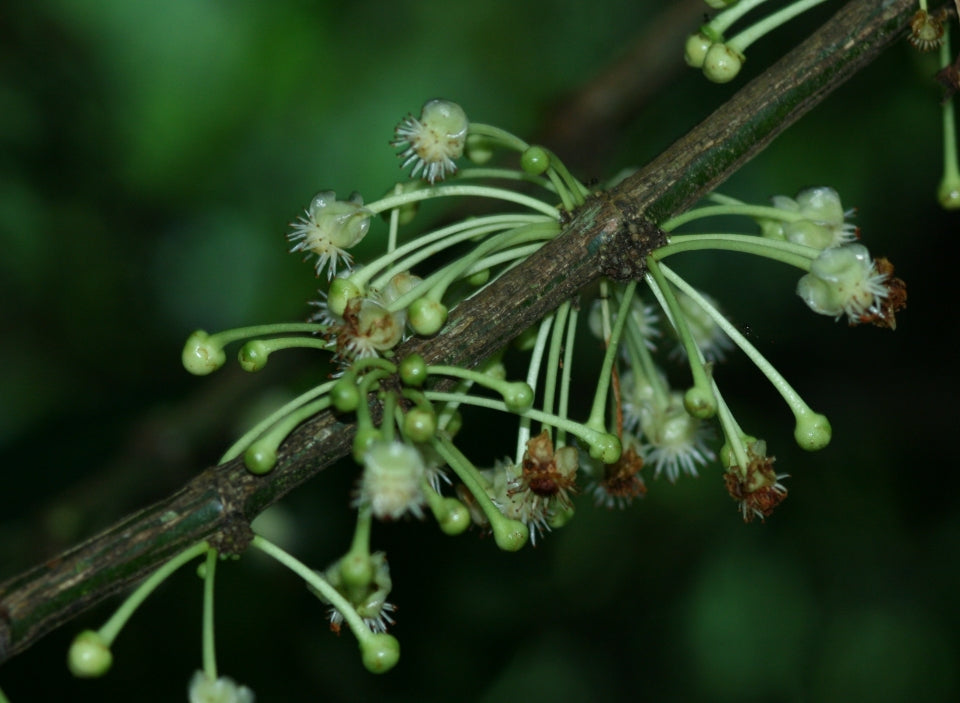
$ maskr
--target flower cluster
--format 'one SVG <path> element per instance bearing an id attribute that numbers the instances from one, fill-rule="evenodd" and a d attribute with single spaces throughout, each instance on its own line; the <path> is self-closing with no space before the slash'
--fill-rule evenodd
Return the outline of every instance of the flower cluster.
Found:
<path id="1" fill-rule="evenodd" d="M 648 482 L 696 477 L 718 458 L 711 444 L 719 429 L 725 443 L 719 453 L 727 489 L 745 521 L 768 518 L 788 494 L 763 442 L 743 433 L 722 393 L 720 366 L 735 347 L 744 352 L 784 398 L 794 417 L 796 443 L 810 451 L 824 448 L 832 436 L 828 419 L 814 411 L 723 314 L 717 301 L 679 276 L 666 260 L 687 251 L 724 249 L 778 261 L 801 269 L 797 293 L 814 312 L 894 328 L 894 314 L 905 305 L 905 288 L 885 259 L 871 259 L 836 191 L 828 187 L 808 188 L 791 197 L 775 196 L 770 205 L 753 205 L 715 193 L 708 203 L 659 223 L 667 242 L 647 255 L 643 277 L 626 283 L 601 278 L 594 299 L 568 300 L 476 369 L 444 364 L 410 350 L 430 348 L 410 340 L 440 334 L 459 304 L 558 236 L 563 221 L 592 196 L 553 153 L 493 126 L 469 121 L 460 105 L 435 99 L 398 125 L 393 143 L 415 182 L 396 184 L 381 198 L 365 204 L 360 195 L 341 202 L 328 190 L 316 196 L 291 233 L 295 251 L 314 256 L 317 275 L 326 269 L 328 282 L 309 321 L 191 335 L 183 351 L 183 363 L 192 373 L 207 374 L 226 363 L 225 345 L 245 339 L 237 357 L 244 370 L 259 371 L 274 351 L 298 347 L 319 351 L 334 366 L 327 380 L 287 403 L 240 438 L 223 457 L 224 462 L 240 457 L 254 474 L 270 472 L 278 461 L 280 442 L 299 424 L 325 410 L 357 428 L 351 444 L 356 477 L 351 506 L 357 513 L 351 548 L 324 571 L 312 570 L 257 534 L 250 543 L 296 573 L 329 608 L 331 630 L 349 629 L 359 641 L 364 665 L 373 672 L 387 671 L 399 658 L 399 645 L 388 631 L 397 609 L 387 600 L 393 586 L 385 552 L 371 550 L 374 524 L 432 518 L 447 535 L 458 535 L 476 524 L 503 550 L 516 551 L 570 522 L 582 484 L 596 505 L 624 509 L 648 493 Z M 508 433 L 515 453 L 490 468 L 479 468 L 457 446 L 466 406 L 515 416 L 516 434 Z M 417 233 L 417 205 L 425 199 L 482 198 L 506 208 Z M 584 340 L 604 346 L 588 417 L 575 420 L 570 413 L 571 373 L 587 374 L 588 363 L 574 356 Z M 76 671 L 104 669 L 110 643 L 98 633 L 78 643 Z M 758 225 L 759 232 L 677 232 L 685 225 L 714 216 L 733 216 Z M 348 253 L 377 223 L 386 221 L 382 252 L 356 266 Z M 458 167 L 459 159 L 484 163 L 498 149 L 515 154 L 516 168 Z M 726 23 L 759 3 L 714 1 Z M 197 687 L 231 689 L 229 680 L 217 678 L 211 661 Z M 523 380 L 511 379 L 506 368 L 527 367 Z M 523 189 L 492 184 L 520 182 Z"/>

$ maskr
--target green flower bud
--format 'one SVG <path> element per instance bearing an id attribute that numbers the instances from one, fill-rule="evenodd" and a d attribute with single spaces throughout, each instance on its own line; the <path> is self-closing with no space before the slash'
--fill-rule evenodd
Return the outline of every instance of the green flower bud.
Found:
<path id="1" fill-rule="evenodd" d="M 944 177 L 938 187 L 937 193 L 937 197 L 940 204 L 944 209 L 951 210 L 960 209 L 960 178 L 952 178 Z"/>
<path id="2" fill-rule="evenodd" d="M 69 670 L 74 676 L 82 678 L 93 678 L 102 676 L 109 670 L 112 664 L 112 654 L 109 647 L 102 637 L 97 631 L 85 630 L 75 637 L 69 649 L 67 661 Z"/>
<path id="3" fill-rule="evenodd" d="M 257 441 L 251 444 L 244 453 L 244 464 L 250 472 L 258 475 L 262 475 L 268 473 L 275 467 L 277 460 L 277 456 L 276 447 L 270 438 L 265 438 Z"/>
<path id="4" fill-rule="evenodd" d="M 422 386 L 426 379 L 428 374 L 427 364 L 421 355 L 417 354 L 411 354 L 403 359 L 399 366 L 399 374 L 402 381 L 405 385 L 416 387 Z"/>
<path id="5" fill-rule="evenodd" d="M 807 413 L 800 415 L 797 419 L 794 436 L 797 443 L 800 447 L 808 451 L 814 451 L 822 449 L 829 444 L 832 434 L 832 428 L 827 417 L 818 413 Z"/>
<path id="6" fill-rule="evenodd" d="M 761 234 L 763 237 L 780 241 L 785 241 L 786 237 L 784 231 L 784 223 L 778 220 L 763 218 L 757 218 L 756 221 L 761 229 Z"/>
<path id="7" fill-rule="evenodd" d="M 500 359 L 495 357 L 484 362 L 480 369 L 485 376 L 498 381 L 505 381 L 507 376 L 507 371 L 505 366 Z"/>
<path id="8" fill-rule="evenodd" d="M 212 338 L 204 330 L 197 330 L 190 335 L 186 341 L 182 353 L 182 362 L 185 369 L 195 375 L 206 375 L 218 369 L 225 363 L 226 357 L 223 347 Z"/>
<path id="9" fill-rule="evenodd" d="M 685 45 L 684 56 L 685 62 L 690 66 L 694 68 L 702 68 L 706 55 L 713 43 L 711 39 L 701 32 L 698 32 L 688 37 Z"/>
<path id="10" fill-rule="evenodd" d="M 385 673 L 394 667 L 399 660 L 400 652 L 400 645 L 396 638 L 386 633 L 379 633 L 365 637 L 360 643 L 363 664 L 369 672 L 377 674 Z"/>
<path id="11" fill-rule="evenodd" d="M 518 520 L 504 518 L 491 522 L 491 528 L 494 534 L 495 541 L 497 545 L 501 550 L 513 552 L 518 551 L 525 545 L 529 538 L 529 529 L 524 523 Z"/>
<path id="12" fill-rule="evenodd" d="M 356 378 L 351 374 L 347 374 L 338 380 L 330 390 L 330 398 L 333 405 L 336 409 L 342 412 L 354 412 L 360 403 L 360 393 L 356 383 Z"/>
<path id="13" fill-rule="evenodd" d="M 743 54 L 722 43 L 714 43 L 705 54 L 702 67 L 704 75 L 711 81 L 717 83 L 725 83 L 734 79 L 741 69 L 745 58 Z"/>
<path id="14" fill-rule="evenodd" d="M 367 428 L 359 428 L 356 433 L 353 443 L 352 452 L 353 457 L 357 463 L 363 464 L 365 455 L 370 447 L 381 440 L 381 435 L 380 431 L 372 427 Z"/>
<path id="15" fill-rule="evenodd" d="M 547 172 L 550 165 L 550 160 L 549 153 L 543 148 L 539 146 L 530 146 L 525 150 L 521 156 L 521 166 L 524 171 L 533 175 L 541 175 Z"/>
<path id="16" fill-rule="evenodd" d="M 523 331 L 514 339 L 513 344 L 515 348 L 521 351 L 531 351 L 535 345 L 538 334 L 538 326 L 533 326 Z"/>
<path id="17" fill-rule="evenodd" d="M 436 416 L 432 409 L 420 407 L 415 407 L 406 413 L 404 420 L 404 431 L 406 436 L 415 442 L 426 442 L 433 438 L 437 429 L 437 421 Z"/>
<path id="18" fill-rule="evenodd" d="M 442 531 L 446 534 L 452 536 L 458 535 L 465 531 L 471 524 L 471 518 L 469 509 L 461 502 L 454 498 L 443 498 L 443 507 L 444 511 L 441 518 L 438 519 L 438 523 Z"/>
<path id="19" fill-rule="evenodd" d="M 471 275 L 466 278 L 466 282 L 473 287 L 479 287 L 484 285 L 489 281 L 491 273 L 489 268 L 486 268 Z"/>
<path id="20" fill-rule="evenodd" d="M 262 369 L 266 366 L 269 354 L 268 346 L 261 340 L 251 340 L 244 344 L 241 348 L 238 354 L 238 359 L 241 366 L 245 371 L 252 372 L 258 371 Z"/>
<path id="21" fill-rule="evenodd" d="M 408 309 L 408 321 L 415 333 L 424 336 L 431 336 L 439 332 L 446 320 L 448 312 L 446 307 L 442 303 L 423 297 L 412 302 Z"/>
<path id="22" fill-rule="evenodd" d="M 612 464 L 619 460 L 622 450 L 621 442 L 617 436 L 610 434 L 600 434 L 591 440 L 588 440 L 589 446 L 589 453 L 592 458 L 600 461 L 605 464 Z"/>
<path id="23" fill-rule="evenodd" d="M 508 384 L 501 394 L 507 407 L 511 412 L 520 413 L 525 411 L 532 407 L 534 400 L 534 394 L 532 389 L 526 382 L 514 382 Z"/>

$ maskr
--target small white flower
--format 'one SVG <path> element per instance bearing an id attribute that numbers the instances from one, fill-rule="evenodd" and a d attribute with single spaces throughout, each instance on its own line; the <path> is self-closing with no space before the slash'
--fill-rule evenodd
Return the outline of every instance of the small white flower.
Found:
<path id="1" fill-rule="evenodd" d="M 398 155 L 403 160 L 402 169 L 412 164 L 411 177 L 415 177 L 422 172 L 423 178 L 432 184 L 456 172 L 457 167 L 454 160 L 462 155 L 466 141 L 469 123 L 465 113 L 458 104 L 446 100 L 434 99 L 424 104 L 419 121 L 410 114 L 395 128 L 396 138 L 390 143 L 395 147 L 402 150 Z"/>
<path id="2" fill-rule="evenodd" d="M 188 696 L 190 703 L 254 703 L 255 697 L 253 692 L 250 688 L 238 684 L 229 677 L 220 677 L 214 680 L 207 677 L 203 671 L 197 671 L 192 678 L 188 688 Z"/>
<path id="3" fill-rule="evenodd" d="M 364 455 L 364 468 L 354 506 L 370 505 L 373 515 L 380 519 L 397 519 L 409 512 L 419 519 L 423 517 L 422 507 L 426 499 L 422 488 L 426 472 L 424 460 L 417 449 L 401 442 L 378 442 L 372 445 Z"/>
<path id="4" fill-rule="evenodd" d="M 658 477 L 662 472 L 671 483 L 675 483 L 682 471 L 692 476 L 697 477 L 697 464 L 703 466 L 716 457 L 706 444 L 706 439 L 709 435 L 709 428 L 698 419 L 690 415 L 684 407 L 683 394 L 673 392 L 666 407 L 651 406 L 648 413 L 642 414 L 640 426 L 647 444 L 646 463 L 655 466 L 654 478 Z"/>
<path id="5" fill-rule="evenodd" d="M 838 318 L 845 313 L 852 322 L 859 322 L 863 316 L 877 314 L 881 311 L 881 301 L 888 296 L 887 275 L 878 273 L 867 248 L 859 244 L 851 244 L 846 246 L 824 250 L 811 264 L 811 271 L 800 279 L 797 286 L 797 293 L 814 312 Z"/>
<path id="6" fill-rule="evenodd" d="M 318 277 L 324 269 L 328 269 L 328 279 L 334 276 L 341 261 L 348 267 L 352 260 L 346 250 L 358 244 L 369 230 L 371 212 L 362 207 L 363 203 L 359 193 L 353 193 L 348 201 L 337 201 L 333 191 L 317 193 L 303 215 L 292 226 L 288 239 L 295 243 L 290 252 L 305 252 L 307 258 L 316 255 L 315 267 Z"/>

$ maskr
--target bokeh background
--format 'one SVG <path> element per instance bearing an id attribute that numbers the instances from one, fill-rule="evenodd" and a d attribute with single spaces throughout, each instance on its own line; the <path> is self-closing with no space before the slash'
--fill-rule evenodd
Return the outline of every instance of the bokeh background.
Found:
<path id="1" fill-rule="evenodd" d="M 433 96 L 456 99 L 472 117 L 528 136 L 557 135 L 548 145 L 571 157 L 581 178 L 603 178 L 654 156 L 833 12 L 835 1 L 750 48 L 743 78 L 717 87 L 679 64 L 681 45 L 666 38 L 694 30 L 707 6 L 694 2 L 484 0 L 461 8 L 439 0 L 394 2 L 49 0 L 4 7 L 0 36 L 0 581 L 172 490 L 209 464 L 251 419 L 324 373 L 312 355 L 280 357 L 258 376 L 227 368 L 209 378 L 191 378 L 179 365 L 180 346 L 190 330 L 305 318 L 318 286 L 310 267 L 287 253 L 286 226 L 321 188 L 378 198 L 400 175 L 389 142 L 394 123 Z M 352 636 L 329 633 L 323 609 L 295 577 L 252 555 L 218 570 L 217 625 L 220 669 L 254 688 L 260 701 L 561 701 L 566 700 L 737 701 L 956 700 L 960 689 L 957 595 L 960 528 L 956 499 L 957 359 L 952 313 L 959 216 L 942 212 L 933 198 L 942 162 L 936 62 L 900 44 L 792 128 L 723 187 L 725 193 L 754 201 L 824 183 L 838 188 L 873 254 L 889 256 L 909 286 L 910 301 L 895 332 L 855 328 L 810 314 L 793 294 L 795 272 L 728 254 L 688 257 L 682 271 L 723 303 L 734 320 L 835 428 L 834 444 L 814 456 L 793 447 L 791 416 L 744 357 L 735 354 L 716 374 L 744 429 L 765 438 L 789 480 L 790 498 L 766 524 L 742 524 L 714 466 L 675 485 L 653 481 L 645 501 L 624 512 L 597 510 L 582 496 L 574 522 L 520 554 L 502 554 L 475 533 L 448 539 L 428 522 L 377 526 L 373 540 L 391 559 L 402 663 L 378 678 L 363 671 Z M 72 681 L 63 663 L 73 633 L 102 623 L 117 601 L 91 611 L 0 668 L 0 685 L 12 701 L 184 701 L 187 681 L 200 664 L 200 582 L 186 569 L 149 600 L 116 641 L 114 669 L 101 681 Z M 352 524 L 347 499 L 356 469 L 346 464 L 322 474 L 270 511 L 265 525 L 306 562 L 321 568 L 347 549 Z M 648 80 L 604 127 L 578 128 L 569 100 L 635 51 L 647 57 L 613 81 Z M 482 462 L 513 451 L 495 444 L 504 433 L 480 414 L 468 422 Z"/>

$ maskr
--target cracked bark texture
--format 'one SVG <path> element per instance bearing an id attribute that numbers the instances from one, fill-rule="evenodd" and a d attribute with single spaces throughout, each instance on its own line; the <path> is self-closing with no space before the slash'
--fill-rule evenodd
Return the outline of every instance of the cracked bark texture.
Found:
<path id="1" fill-rule="evenodd" d="M 480 293 L 455 307 L 443 331 L 433 339 L 412 339 L 397 351 L 401 355 L 417 351 L 430 362 L 474 366 L 604 273 L 618 278 L 642 276 L 644 254 L 664 240 L 656 224 L 686 209 L 764 148 L 771 140 L 903 34 L 915 9 L 914 0 L 855 0 L 846 5 L 818 31 L 745 87 L 694 129 L 649 164 L 609 192 L 591 199 L 565 226 L 562 234 Z M 352 428 L 327 411 L 300 426 L 280 448 L 276 468 L 265 477 L 249 474 L 240 460 L 204 470 L 176 493 L 119 521 L 115 526 L 51 559 L 0 584 L 0 663 L 25 649 L 47 633 L 107 597 L 128 587 L 178 552 L 205 538 L 228 554 L 241 552 L 250 538 L 249 521 L 275 501 L 351 451 Z"/>

